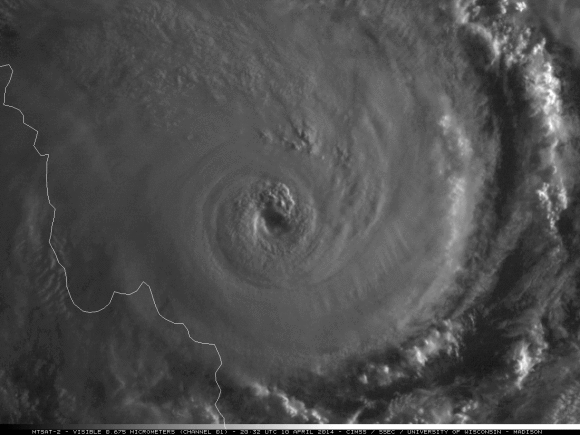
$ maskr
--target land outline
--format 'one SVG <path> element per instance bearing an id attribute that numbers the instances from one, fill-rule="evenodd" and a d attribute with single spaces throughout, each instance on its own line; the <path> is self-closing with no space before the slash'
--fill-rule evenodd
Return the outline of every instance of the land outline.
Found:
<path id="1" fill-rule="evenodd" d="M 55 249 L 52 244 L 53 229 L 56 216 L 56 208 L 52 203 L 50 199 L 48 181 L 48 165 L 50 157 L 50 153 L 41 153 L 36 144 L 39 135 L 39 131 L 25 122 L 25 114 L 18 108 L 6 103 L 6 93 L 14 74 L 14 70 L 10 63 L 0 64 L 0 68 L 8 67 L 10 70 L 10 75 L 4 89 L 3 100 L 3 106 L 16 110 L 22 115 L 22 124 L 35 132 L 33 146 L 38 155 L 45 158 L 45 182 L 47 199 L 48 203 L 53 210 L 48 242 L 51 249 L 58 264 L 63 270 L 65 278 L 65 286 L 69 297 L 72 303 L 77 309 L 86 314 L 96 314 L 106 309 L 112 302 L 116 295 L 127 296 L 131 296 L 140 291 L 143 286 L 147 287 L 157 313 L 162 319 L 176 326 L 181 326 L 185 329 L 190 340 L 195 343 L 214 347 L 219 359 L 220 363 L 214 374 L 214 379 L 219 391 L 218 396 L 214 404 L 214 406 L 223 422 L 223 426 L 227 431 L 226 421 L 217 404 L 221 397 L 222 391 L 217 378 L 217 374 L 223 364 L 221 355 L 215 343 L 205 342 L 196 340 L 192 337 L 188 327 L 182 322 L 175 322 L 163 316 L 159 310 L 150 285 L 143 280 L 135 290 L 129 293 L 114 291 L 110 299 L 106 305 L 98 310 L 88 311 L 81 308 L 74 300 L 71 294 L 68 284 L 68 277 L 66 268 L 61 262 Z"/>

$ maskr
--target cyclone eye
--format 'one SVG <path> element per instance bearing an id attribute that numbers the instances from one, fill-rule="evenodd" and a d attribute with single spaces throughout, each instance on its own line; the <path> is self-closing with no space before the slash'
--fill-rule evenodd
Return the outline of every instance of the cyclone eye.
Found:
<path id="1" fill-rule="evenodd" d="M 295 204 L 288 187 L 280 183 L 272 187 L 261 192 L 259 196 L 259 202 L 258 207 L 260 210 L 260 216 L 265 227 L 270 234 L 276 236 L 286 234 L 292 230 L 292 214 Z"/>
<path id="2" fill-rule="evenodd" d="M 264 223 L 266 228 L 270 234 L 275 235 L 280 235 L 289 232 L 291 229 L 291 224 L 289 216 L 285 214 L 279 210 L 274 206 L 270 204 L 266 208 L 262 210 L 261 217 Z"/>

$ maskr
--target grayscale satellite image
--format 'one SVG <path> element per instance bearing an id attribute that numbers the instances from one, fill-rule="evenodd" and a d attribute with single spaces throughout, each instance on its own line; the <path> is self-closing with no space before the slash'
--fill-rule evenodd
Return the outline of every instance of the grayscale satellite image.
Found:
<path id="1" fill-rule="evenodd" d="M 4 104 L 0 109 L 0 424 L 580 424 L 580 1 L 569 0 L 0 0 L 0 81 Z"/>

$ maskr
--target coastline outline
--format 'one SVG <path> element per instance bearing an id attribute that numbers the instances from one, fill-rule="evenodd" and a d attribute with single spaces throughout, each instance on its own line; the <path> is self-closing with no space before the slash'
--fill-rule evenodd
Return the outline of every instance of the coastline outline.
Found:
<path id="1" fill-rule="evenodd" d="M 0 68 L 8 67 L 10 70 L 9 78 L 4 88 L 3 99 L 3 106 L 16 110 L 22 115 L 22 124 L 35 132 L 33 147 L 40 157 L 45 157 L 45 183 L 47 199 L 49 205 L 53 210 L 48 242 L 56 261 L 63 271 L 65 278 L 65 286 L 70 299 L 72 303 L 77 309 L 86 314 L 93 314 L 98 313 L 106 309 L 113 301 L 115 295 L 130 296 L 136 294 L 145 285 L 148 289 L 157 314 L 164 320 L 176 326 L 183 326 L 190 340 L 197 344 L 213 346 L 218 356 L 220 363 L 214 374 L 214 379 L 219 391 L 218 396 L 214 404 L 214 406 L 223 422 L 223 426 L 227 431 L 226 421 L 217 404 L 222 394 L 222 390 L 217 379 L 217 374 L 223 364 L 221 355 L 215 343 L 203 342 L 194 339 L 184 322 L 175 322 L 163 316 L 159 310 L 150 285 L 143 280 L 135 290 L 129 293 L 114 291 L 108 303 L 103 307 L 97 310 L 91 311 L 84 310 L 76 304 L 70 292 L 68 284 L 68 277 L 66 268 L 61 262 L 55 249 L 52 244 L 53 229 L 56 216 L 56 208 L 52 203 L 49 196 L 48 175 L 48 166 L 50 153 L 41 153 L 36 146 L 39 131 L 25 122 L 24 112 L 16 107 L 6 103 L 6 93 L 14 74 L 14 70 L 10 63 L 0 64 Z"/>

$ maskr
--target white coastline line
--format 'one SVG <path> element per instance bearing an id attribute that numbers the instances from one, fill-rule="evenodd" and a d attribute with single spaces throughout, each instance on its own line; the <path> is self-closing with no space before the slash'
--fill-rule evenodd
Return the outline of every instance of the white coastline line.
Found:
<path id="1" fill-rule="evenodd" d="M 6 104 L 6 95 L 7 89 L 13 77 L 14 71 L 10 64 L 2 64 L 0 68 L 6 67 L 10 67 L 10 76 L 4 90 L 3 106 L 17 110 L 21 115 L 23 124 L 35 132 L 35 137 L 33 146 L 40 157 L 46 157 L 46 173 L 45 178 L 47 199 L 49 204 L 53 210 L 53 215 L 49 237 L 49 245 L 53 252 L 57 262 L 64 271 L 65 279 L 65 285 L 70 299 L 74 306 L 82 312 L 88 314 L 93 314 L 102 311 L 110 305 L 115 295 L 117 294 L 125 296 L 130 296 L 137 293 L 144 284 L 148 288 L 156 310 L 159 316 L 166 321 L 174 325 L 178 325 L 184 327 L 190 340 L 198 344 L 213 346 L 218 356 L 220 363 L 214 374 L 214 379 L 219 390 L 218 396 L 214 405 L 223 422 L 224 429 L 227 429 L 225 419 L 219 409 L 217 404 L 221 396 L 222 391 L 217 379 L 217 374 L 223 363 L 222 359 L 216 344 L 203 342 L 195 340 L 191 335 L 189 330 L 183 322 L 175 322 L 166 318 L 161 314 L 155 301 L 151 287 L 144 281 L 141 282 L 137 289 L 129 293 L 114 291 L 108 303 L 103 307 L 97 310 L 91 311 L 84 310 L 75 303 L 68 286 L 68 278 L 66 268 L 61 262 L 52 244 L 53 229 L 56 215 L 56 208 L 50 201 L 48 185 L 48 165 L 50 154 L 48 153 L 42 154 L 36 146 L 39 131 L 25 122 L 25 118 L 23 112 L 19 109 L 13 106 Z"/>

